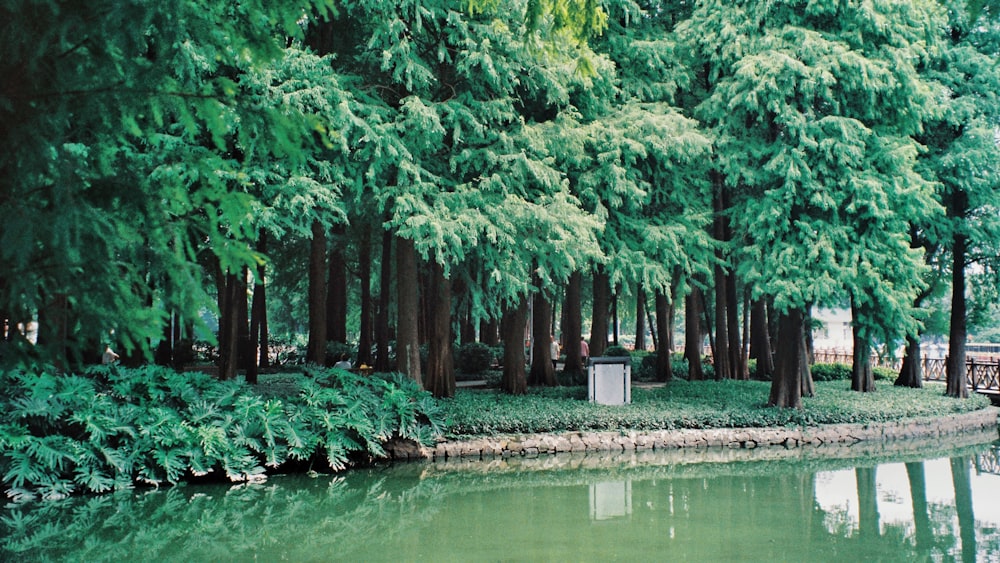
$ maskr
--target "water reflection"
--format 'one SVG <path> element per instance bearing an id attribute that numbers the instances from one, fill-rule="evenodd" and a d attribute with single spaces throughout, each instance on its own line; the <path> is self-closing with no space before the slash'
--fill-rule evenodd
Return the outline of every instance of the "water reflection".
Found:
<path id="1" fill-rule="evenodd" d="M 1000 446 L 995 431 L 954 440 L 947 446 L 932 442 L 826 448 L 641 452 L 608 456 L 562 455 L 477 462 L 417 463 L 347 473 L 341 476 L 275 478 L 263 484 L 234 487 L 198 486 L 5 507 L 0 522 L 0 560 L 156 561 L 312 561 L 639 560 L 750 561 L 935 560 L 996 561 L 1000 556 Z"/>

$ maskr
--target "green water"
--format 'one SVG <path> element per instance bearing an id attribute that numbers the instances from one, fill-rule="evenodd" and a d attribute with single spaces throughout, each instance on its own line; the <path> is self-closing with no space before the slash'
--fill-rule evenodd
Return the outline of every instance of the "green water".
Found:
<path id="1" fill-rule="evenodd" d="M 1000 561 L 1000 444 L 995 431 L 944 440 L 820 448 L 736 450 L 712 449 L 620 453 L 616 455 L 563 455 L 478 462 L 408 463 L 332 475 L 273 477 L 265 483 L 239 486 L 203 485 L 5 506 L 0 514 L 0 561 L 808 561 Z"/>

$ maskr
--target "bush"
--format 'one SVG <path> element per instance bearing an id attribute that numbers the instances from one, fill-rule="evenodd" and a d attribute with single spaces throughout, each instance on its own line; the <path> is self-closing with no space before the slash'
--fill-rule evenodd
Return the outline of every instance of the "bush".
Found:
<path id="1" fill-rule="evenodd" d="M 124 370 L 116 366 L 99 366 L 81 376 L 21 370 L 0 373 L 0 470 L 6 495 L 14 499 L 57 498 L 80 492 L 99 493 L 145 484 L 172 484 L 202 476 L 238 482 L 262 479 L 267 471 L 294 464 L 326 465 L 333 470 L 385 455 L 382 443 L 396 436 L 430 444 L 440 430 L 437 402 L 408 379 L 398 374 L 364 377 L 341 370 L 311 368 L 300 378 L 298 396 L 263 398 L 242 380 L 220 381 L 199 372 L 179 373 L 156 365 Z"/>
<path id="2" fill-rule="evenodd" d="M 656 381 L 656 364 L 658 357 L 658 352 L 644 352 L 633 355 L 633 379 L 639 381 Z M 689 374 L 689 368 L 687 359 L 680 353 L 672 353 L 671 361 L 672 377 L 682 379 L 687 379 Z"/>
<path id="3" fill-rule="evenodd" d="M 355 350 L 352 345 L 346 343 L 327 341 L 325 348 L 325 365 L 329 366 L 333 365 L 342 359 L 346 359 L 352 362 L 352 366 L 354 361 Z"/>
<path id="4" fill-rule="evenodd" d="M 882 381 L 887 381 L 885 380 L 893 381 L 897 378 L 898 374 L 895 370 L 885 367 L 875 367 L 873 370 L 873 375 L 875 380 Z"/>
<path id="5" fill-rule="evenodd" d="M 605 351 L 604 356 L 609 357 L 631 357 L 631 351 L 621 346 L 608 346 Z"/>
<path id="6" fill-rule="evenodd" d="M 490 368 L 493 360 L 493 354 L 491 348 L 485 344 L 477 342 L 460 345 L 456 355 L 456 371 L 468 374 L 479 374 L 484 372 Z"/>
<path id="7" fill-rule="evenodd" d="M 852 376 L 852 369 L 850 365 L 839 363 L 816 363 L 811 366 L 810 371 L 814 382 L 827 381 L 833 381 L 850 380 Z"/>

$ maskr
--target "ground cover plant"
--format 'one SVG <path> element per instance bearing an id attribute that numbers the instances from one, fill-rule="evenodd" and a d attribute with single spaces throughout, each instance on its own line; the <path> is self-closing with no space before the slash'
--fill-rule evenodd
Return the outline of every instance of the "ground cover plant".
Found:
<path id="1" fill-rule="evenodd" d="M 928 416 L 942 416 L 987 408 L 991 402 L 981 395 L 960 401 L 944 396 L 941 386 L 931 385 L 922 389 L 884 386 L 875 393 L 852 392 L 843 381 L 816 382 L 815 396 L 805 401 L 802 409 L 786 409 L 766 406 L 769 382 L 731 380 L 691 382 L 676 380 L 662 387 L 648 388 L 632 387 L 632 404 L 621 406 L 598 405 L 586 401 L 586 387 L 568 387 L 532 389 L 528 395 L 515 397 L 492 390 L 462 390 L 452 399 L 441 401 L 446 437 L 463 437 L 515 433 L 534 433 L 564 431 L 643 430 L 659 429 L 812 426 L 823 424 L 880 422 Z"/>
<path id="2" fill-rule="evenodd" d="M 367 377 L 336 369 L 306 368 L 304 372 L 275 376 L 274 385 L 251 387 L 241 380 L 221 381 L 201 372 L 180 373 L 157 366 L 129 369 L 97 367 L 81 375 L 56 375 L 46 370 L 13 370 L 0 373 L 0 471 L 3 492 L 12 499 L 57 498 L 83 492 L 98 493 L 144 485 L 158 486 L 196 479 L 251 481 L 277 470 L 339 470 L 358 462 L 385 457 L 384 442 L 397 437 L 428 444 L 440 433 L 435 399 L 399 374 Z"/>

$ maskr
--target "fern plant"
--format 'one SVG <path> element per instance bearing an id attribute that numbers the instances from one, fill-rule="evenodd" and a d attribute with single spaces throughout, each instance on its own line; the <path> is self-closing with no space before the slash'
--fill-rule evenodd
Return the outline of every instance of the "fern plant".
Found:
<path id="1" fill-rule="evenodd" d="M 397 436 L 430 443 L 442 428 L 432 397 L 403 376 L 363 377 L 340 370 L 313 368 L 302 377 L 298 396 L 265 399 L 242 381 L 217 381 L 202 373 L 179 373 L 163 367 L 147 366 L 136 369 L 99 367 L 80 375 L 58 375 L 49 370 L 0 372 L 3 393 L 0 397 L 0 470 L 6 495 L 14 499 L 57 498 L 77 493 L 101 493 L 141 485 L 158 486 L 211 475 L 233 481 L 257 480 L 287 463 L 320 461 L 332 470 L 341 470 L 356 462 L 384 456 L 383 442 Z"/>

